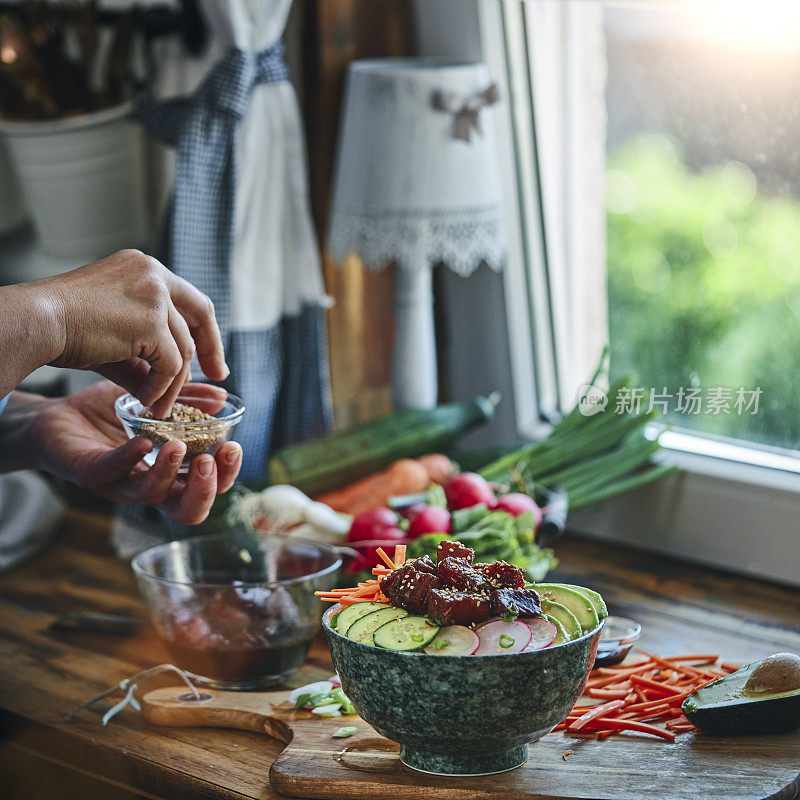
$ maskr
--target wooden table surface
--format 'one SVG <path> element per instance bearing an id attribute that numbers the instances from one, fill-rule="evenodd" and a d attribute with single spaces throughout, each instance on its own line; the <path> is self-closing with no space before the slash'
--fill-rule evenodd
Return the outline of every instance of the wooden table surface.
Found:
<path id="1" fill-rule="evenodd" d="M 129 567 L 110 553 L 107 522 L 102 516 L 73 512 L 61 528 L 55 542 L 35 559 L 0 577 L 0 794 L 6 800 L 68 799 L 129 800 L 133 798 L 274 798 L 268 779 L 268 768 L 283 748 L 277 742 L 257 734 L 213 729 L 156 728 L 147 726 L 136 712 L 127 708 L 104 728 L 100 725 L 101 710 L 86 710 L 68 723 L 63 717 L 76 705 L 139 670 L 169 660 L 160 643 L 147 632 L 125 637 L 53 632 L 47 627 L 56 616 L 69 611 L 104 612 L 140 616 L 144 614 Z M 568 536 L 557 545 L 561 562 L 553 578 L 598 588 L 607 600 L 611 612 L 634 617 L 643 625 L 642 646 L 667 655 L 682 652 L 716 652 L 736 633 L 739 649 L 731 653 L 729 643 L 720 654 L 728 661 L 748 662 L 772 653 L 776 647 L 800 653 L 800 591 L 687 565 L 683 563 Z M 318 639 L 304 667 L 293 678 L 291 686 L 326 677 L 332 671 L 326 646 Z"/>

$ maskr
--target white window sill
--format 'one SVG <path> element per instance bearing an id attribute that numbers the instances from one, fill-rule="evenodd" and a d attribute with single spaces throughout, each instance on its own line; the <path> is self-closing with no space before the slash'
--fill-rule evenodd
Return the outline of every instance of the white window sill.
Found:
<path id="1" fill-rule="evenodd" d="M 715 567 L 800 586 L 800 462 L 786 455 L 673 431 L 663 433 L 664 450 L 658 457 L 676 463 L 681 471 L 658 482 L 613 499 L 595 509 L 570 514 L 569 526 L 587 535 L 688 559 Z"/>

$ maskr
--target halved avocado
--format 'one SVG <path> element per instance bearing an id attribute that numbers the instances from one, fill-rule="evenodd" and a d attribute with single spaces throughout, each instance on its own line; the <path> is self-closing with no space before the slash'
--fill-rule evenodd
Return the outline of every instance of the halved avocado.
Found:
<path id="1" fill-rule="evenodd" d="M 565 606 L 577 619 L 584 632 L 594 629 L 599 623 L 599 617 L 594 605 L 587 596 L 566 585 L 553 583 L 538 583 L 534 588 L 542 598 Z"/>
<path id="2" fill-rule="evenodd" d="M 764 662 L 759 661 L 750 664 L 737 671 L 699 689 L 684 700 L 682 709 L 686 717 L 700 729 L 714 733 L 727 734 L 784 733 L 800 727 L 800 688 L 776 693 L 762 692 L 746 692 L 745 687 L 752 672 Z"/>

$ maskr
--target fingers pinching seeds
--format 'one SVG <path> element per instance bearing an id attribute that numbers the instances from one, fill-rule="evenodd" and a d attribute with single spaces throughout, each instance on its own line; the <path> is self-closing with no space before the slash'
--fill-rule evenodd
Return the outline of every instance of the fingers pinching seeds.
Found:
<path id="1" fill-rule="evenodd" d="M 137 396 L 141 403 L 146 406 L 151 406 L 164 396 L 176 377 L 180 374 L 184 366 L 184 360 L 173 338 L 170 336 L 162 338 L 156 345 L 152 354 L 143 356 L 149 363 L 151 368 L 147 376 L 140 386 Z"/>
<path id="2" fill-rule="evenodd" d="M 169 286 L 172 302 L 185 319 L 196 345 L 198 361 L 205 374 L 213 380 L 223 380 L 231 373 L 225 361 L 223 346 L 213 304 L 209 298 L 185 280 L 170 273 Z"/>

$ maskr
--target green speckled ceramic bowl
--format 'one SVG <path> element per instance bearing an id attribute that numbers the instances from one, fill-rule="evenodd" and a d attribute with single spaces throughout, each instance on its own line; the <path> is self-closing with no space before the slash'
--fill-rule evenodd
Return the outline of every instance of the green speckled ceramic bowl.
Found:
<path id="1" fill-rule="evenodd" d="M 563 720 L 582 692 L 595 658 L 601 625 L 580 638 L 561 645 L 526 653 L 480 656 L 443 656 L 409 652 L 398 652 L 354 642 L 330 629 L 329 620 L 339 609 L 338 605 L 324 613 L 323 627 L 342 686 L 360 716 L 384 736 L 400 744 L 402 761 L 411 768 L 436 774 L 481 775 L 514 769 L 526 762 L 529 742 L 534 742 Z"/>

